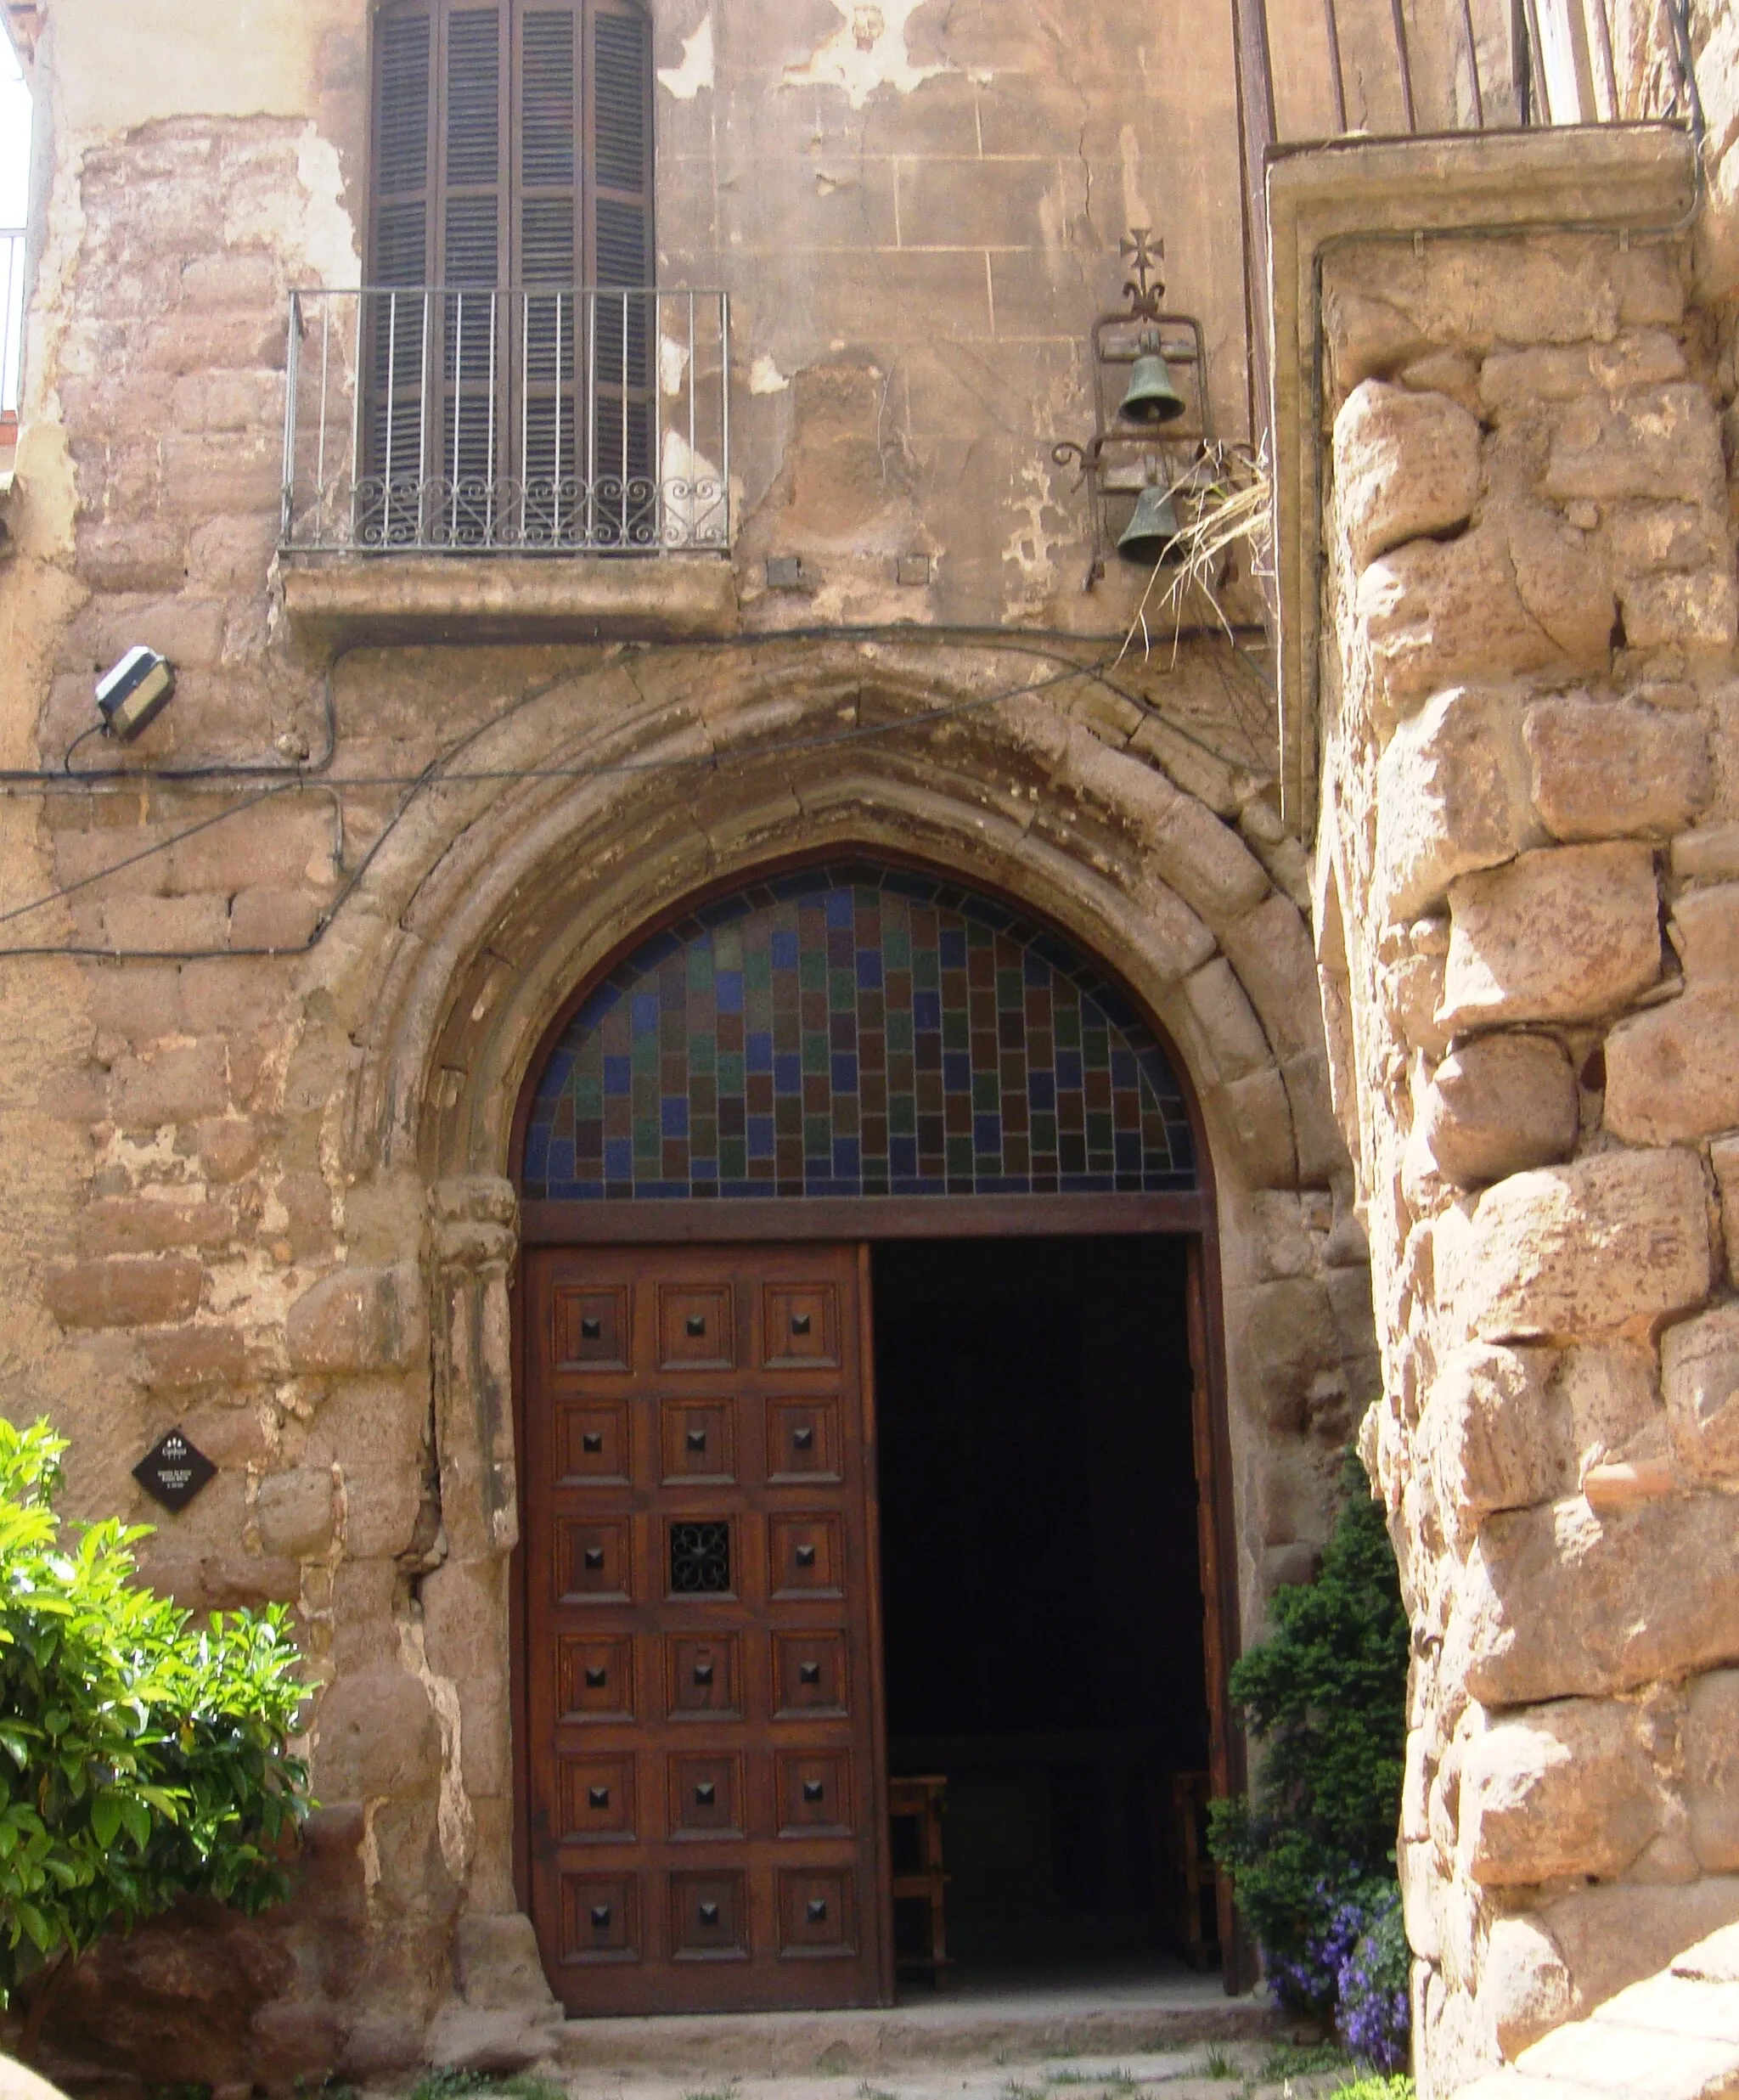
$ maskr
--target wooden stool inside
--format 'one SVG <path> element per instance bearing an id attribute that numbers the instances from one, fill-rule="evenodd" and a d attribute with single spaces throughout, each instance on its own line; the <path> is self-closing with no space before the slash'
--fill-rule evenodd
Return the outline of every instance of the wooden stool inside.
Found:
<path id="1" fill-rule="evenodd" d="M 889 1780 L 890 1842 L 898 1968 L 927 1973 L 938 1990 L 944 1985 L 948 1962 L 946 1950 L 945 1891 L 949 1877 L 943 1870 L 942 1821 L 948 1780 L 943 1774 L 896 1776 Z M 922 1932 L 915 1948 L 899 1949 L 898 1927 L 903 1908 L 909 1919 L 915 1910 Z"/>

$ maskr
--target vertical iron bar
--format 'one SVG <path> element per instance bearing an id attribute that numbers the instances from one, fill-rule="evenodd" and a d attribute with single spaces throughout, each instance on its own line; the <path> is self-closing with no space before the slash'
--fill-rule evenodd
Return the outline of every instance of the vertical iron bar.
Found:
<path id="1" fill-rule="evenodd" d="M 563 406 L 562 363 L 563 318 L 563 294 L 559 291 L 554 294 L 555 314 L 554 385 L 554 414 L 553 427 L 552 486 L 553 493 L 552 541 L 559 543 L 561 529 L 560 443 Z"/>
<path id="2" fill-rule="evenodd" d="M 353 545 L 357 524 L 357 499 L 360 477 L 360 440 L 365 387 L 363 366 L 365 341 L 364 327 L 368 293 L 359 289 L 356 295 L 356 328 L 355 331 L 350 470 L 352 511 L 351 539 Z"/>
<path id="3" fill-rule="evenodd" d="M 498 290 L 489 294 L 488 388 L 487 414 L 487 493 L 486 500 L 487 539 L 491 547 L 496 543 L 497 493 L 499 477 L 497 456 L 498 361 L 498 337 L 500 322 Z"/>
<path id="4" fill-rule="evenodd" d="M 520 387 L 521 410 L 521 436 L 520 462 L 521 507 L 520 542 L 522 548 L 526 544 L 530 525 L 532 464 L 529 445 L 529 412 L 531 369 L 530 349 L 530 292 L 521 293 L 522 313 Z"/>
<path id="5" fill-rule="evenodd" d="M 459 470 L 462 456 L 464 349 L 464 290 L 453 293 L 455 312 L 455 353 L 452 475 L 452 496 L 449 511 L 449 544 L 457 545 L 459 538 Z"/>
<path id="6" fill-rule="evenodd" d="M 627 544 L 628 510 L 629 462 L 628 431 L 629 326 L 629 293 L 624 290 L 620 295 L 622 309 L 621 322 L 621 411 L 620 414 L 621 511 L 621 544 Z"/>
<path id="7" fill-rule="evenodd" d="M 722 291 L 718 296 L 721 361 L 720 391 L 723 464 L 721 497 L 723 508 L 724 546 L 729 547 L 730 541 L 731 467 L 729 386 L 730 333 L 729 329 L 729 294 Z"/>
<path id="8" fill-rule="evenodd" d="M 1524 35 L 1528 46 L 1528 70 L 1529 80 L 1530 118 L 1534 124 L 1549 127 L 1553 121 L 1549 86 L 1545 70 L 1544 55 L 1536 0 L 1523 0 Z"/>
<path id="9" fill-rule="evenodd" d="M 429 481 L 428 421 L 431 293 L 426 286 L 421 296 L 422 318 L 421 359 L 419 389 L 417 507 L 416 511 L 416 545 L 423 545 L 426 537 L 424 505 L 424 490 Z"/>
<path id="10" fill-rule="evenodd" d="M 299 372 L 299 341 L 301 308 L 299 294 L 291 291 L 286 361 L 285 398 L 284 424 L 284 457 L 280 521 L 280 544 L 286 547 L 291 543 L 293 519 L 296 421 L 295 412 Z M 7 323 L 0 324 L 0 351 L 4 352 L 9 363 L 10 259 L 8 255 L 7 295 Z M 5 380 L 5 369 L 0 369 L 0 383 Z"/>
<path id="11" fill-rule="evenodd" d="M 1621 121 L 1621 115 L 1607 0 L 1586 0 L 1593 16 L 1595 28 L 1595 42 L 1600 59 L 1602 81 L 1607 98 L 1607 121 Z"/>
<path id="12" fill-rule="evenodd" d="M 1411 72 L 1410 59 L 1404 10 L 1404 0 L 1391 0 L 1391 13 L 1404 100 L 1404 106 L 1409 135 L 1416 134 L 1417 127 Z"/>
<path id="13" fill-rule="evenodd" d="M 584 295 L 587 321 L 584 390 L 586 426 L 586 464 L 585 484 L 587 509 L 583 538 L 587 546 L 595 546 L 597 535 L 595 446 L 597 415 L 596 386 L 597 376 L 597 294 L 595 289 L 588 289 Z"/>
<path id="14" fill-rule="evenodd" d="M 689 487 L 689 512 L 686 541 L 691 543 L 698 536 L 700 501 L 696 445 L 696 413 L 699 358 L 695 294 L 691 290 L 688 296 L 688 344 L 689 347 L 688 391 L 689 430 L 687 473 Z"/>
<path id="15" fill-rule="evenodd" d="M 391 544 L 393 513 L 393 486 L 396 456 L 397 364 L 397 301 L 399 295 L 396 290 L 389 294 L 390 308 L 387 403 L 385 462 L 385 491 L 386 508 L 383 519 L 384 544 Z"/>
<path id="16" fill-rule="evenodd" d="M 1471 9 L 1471 0 L 1460 0 L 1460 9 L 1470 70 L 1475 130 L 1483 131 L 1485 123 L 1483 93 L 1476 38 Z"/>
<path id="17" fill-rule="evenodd" d="M 332 299 L 328 296 L 321 299 L 322 329 L 321 369 L 316 481 L 316 518 L 324 518 L 326 507 L 326 487 L 324 466 L 329 409 Z"/>
<path id="18" fill-rule="evenodd" d="M 1324 0 L 1325 25 L 1330 55 L 1337 134 L 1345 134 L 1348 129 L 1344 77 L 1338 30 L 1337 0 Z"/>

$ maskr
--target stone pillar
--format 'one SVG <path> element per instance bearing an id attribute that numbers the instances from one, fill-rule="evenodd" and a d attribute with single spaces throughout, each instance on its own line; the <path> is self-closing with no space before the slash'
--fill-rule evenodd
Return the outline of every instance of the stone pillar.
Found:
<path id="1" fill-rule="evenodd" d="M 1415 1968 L 1415 2046 L 1422 2094 L 1436 2100 L 1739 1915 L 1739 696 L 1735 679 L 1736 583 L 1714 326 L 1688 307 L 1683 254 L 1674 243 L 1564 233 L 1342 244 L 1324 258 L 1322 311 L 1332 445 L 1325 507 L 1324 756 L 1315 916 L 1338 1108 L 1357 1163 L 1386 1378 L 1362 1445 L 1391 1514 L 1415 1639 L 1399 1862 Z"/>

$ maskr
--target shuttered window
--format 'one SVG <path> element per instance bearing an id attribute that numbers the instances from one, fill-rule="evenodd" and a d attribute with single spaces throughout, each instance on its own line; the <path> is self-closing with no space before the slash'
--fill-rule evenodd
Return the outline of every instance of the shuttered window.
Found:
<path id="1" fill-rule="evenodd" d="M 460 543 L 492 537 L 487 512 L 508 480 L 534 538 L 543 521 L 559 538 L 576 485 L 648 476 L 651 443 L 649 301 L 606 296 L 654 283 L 651 22 L 637 0 L 383 0 L 374 32 L 371 284 L 409 295 L 376 302 L 370 333 L 369 471 L 381 480 L 385 540 L 428 539 L 429 519 L 394 523 L 391 504 L 409 501 L 412 481 L 454 483 L 453 534 Z"/>

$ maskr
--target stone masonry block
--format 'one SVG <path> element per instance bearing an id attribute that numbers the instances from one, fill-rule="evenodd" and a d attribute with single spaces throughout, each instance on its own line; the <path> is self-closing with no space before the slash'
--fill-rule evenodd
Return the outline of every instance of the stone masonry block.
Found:
<path id="1" fill-rule="evenodd" d="M 1669 936 L 1684 966 L 1686 977 L 1693 988 L 1739 988 L 1739 882 L 1726 881 L 1683 892 L 1674 905 L 1669 927 Z"/>
<path id="2" fill-rule="evenodd" d="M 1514 1175 L 1488 1190 L 1473 1209 L 1469 1230 L 1456 1236 L 1438 1234 L 1438 1281 L 1441 1299 L 1470 1335 L 1489 1341 L 1571 1338 L 1599 1334 L 1699 1305 L 1713 1279 L 1704 1171 L 1697 1153 L 1673 1149 L 1601 1153 L 1566 1164 Z"/>
<path id="3" fill-rule="evenodd" d="M 1297 907 L 1286 897 L 1275 892 L 1252 911 L 1221 929 L 1221 943 L 1247 993 L 1252 999 L 1270 1039 L 1282 1056 L 1306 1055 L 1321 1050 L 1322 1030 L 1318 1005 L 1316 965 L 1308 931 Z"/>
<path id="4" fill-rule="evenodd" d="M 1232 967 L 1224 957 L 1217 957 L 1185 979 L 1184 990 L 1190 1009 L 1201 1029 L 1215 1075 L 1230 1083 L 1274 1062 L 1265 1033 Z"/>
<path id="5" fill-rule="evenodd" d="M 226 1048 L 222 1039 L 210 1038 L 193 1043 L 166 1047 L 144 1056 L 122 1057 L 111 1067 L 110 1090 L 112 1115 L 124 1130 L 151 1129 L 222 1113 L 229 1106 Z"/>
<path id="6" fill-rule="evenodd" d="M 1526 846 L 1544 842 L 1529 808 L 1529 784 L 1517 696 L 1507 689 L 1452 689 L 1438 695 L 1416 715 L 1398 727 L 1380 762 L 1377 785 L 1376 886 L 1380 908 L 1388 921 L 1413 919 L 1440 901 L 1456 876 L 1507 862 Z"/>
<path id="7" fill-rule="evenodd" d="M 1569 526 L 1552 507 L 1534 502 L 1511 502 L 1504 513 L 1509 553 L 1519 595 L 1528 612 L 1573 664 L 1604 669 L 1609 659 L 1615 611 L 1614 591 L 1603 545 Z"/>
<path id="8" fill-rule="evenodd" d="M 1353 604 L 1370 667 L 1371 709 L 1380 726 L 1432 691 L 1458 684 L 1494 681 L 1564 665 L 1562 651 L 1522 602 L 1502 520 L 1479 522 L 1457 540 L 1411 542 L 1371 563 L 1359 581 Z"/>
<path id="9" fill-rule="evenodd" d="M 1617 1883 L 1578 1889 L 1544 1906 L 1543 1917 L 1571 1973 L 1578 2013 L 1589 2012 L 1619 1990 L 1666 1968 L 1693 1944 L 1739 1918 L 1739 1876 L 1719 1875 L 1679 1886 Z"/>
<path id="10" fill-rule="evenodd" d="M 1574 1148 L 1579 1129 L 1579 1099 L 1574 1074 L 1562 1047 L 1550 1036 L 1498 1032 L 1463 1041 L 1438 1067 L 1424 1105 L 1422 1140 L 1442 1177 L 1465 1188 L 1500 1180 L 1509 1174 L 1563 1160 Z"/>
<path id="11" fill-rule="evenodd" d="M 1689 1812 L 1691 1843 L 1697 1861 L 1705 1872 L 1731 1872 L 1739 1868 L 1739 1669 L 1714 1670 L 1696 1680 L 1690 1687 L 1682 1737 L 1685 1796 Z"/>
<path id="12" fill-rule="evenodd" d="M 247 1379 L 250 1367 L 246 1339 L 239 1329 L 226 1325 L 180 1326 L 139 1337 L 137 1375 L 146 1390 L 175 1392 L 239 1386 Z"/>
<path id="13" fill-rule="evenodd" d="M 1498 2047 L 1509 2059 L 1568 2016 L 1573 1991 L 1568 1972 L 1554 1942 L 1536 1917 L 1522 1914 L 1498 1918 L 1491 1924 L 1480 1971 L 1479 2001 L 1493 2020 Z"/>
<path id="14" fill-rule="evenodd" d="M 1627 644 L 1634 649 L 1679 647 L 1697 652 L 1730 650 L 1739 636 L 1739 584 L 1724 570 L 1706 569 L 1686 574 L 1672 573 L 1631 577 L 1620 585 L 1619 598 Z"/>
<path id="15" fill-rule="evenodd" d="M 505 1561 L 498 1556 L 458 1561 L 449 1560 L 423 1582 L 425 1638 L 431 1667 L 440 1674 L 461 1679 L 487 1676 L 492 1659 L 504 1652 L 508 1624 L 507 1572 Z"/>
<path id="16" fill-rule="evenodd" d="M 432 1791 L 439 1782 L 441 1759 L 440 1730 L 423 1684 L 401 1668 L 388 1664 L 340 1677 L 327 1687 L 315 1711 L 313 1725 L 315 1782 L 320 1797 L 329 1801 L 362 1800 Z"/>
<path id="17" fill-rule="evenodd" d="M 1598 502 L 1629 498 L 1687 501 L 1715 508 L 1725 504 L 1725 472 L 1718 419 L 1710 397 L 1700 384 L 1684 382 L 1634 395 L 1615 404 L 1590 396 L 1567 407 L 1557 417 L 1542 489 L 1556 502 L 1586 498 Z"/>
<path id="18" fill-rule="evenodd" d="M 1494 1512 L 1547 1502 L 1573 1484 L 1573 1450 L 1568 1410 L 1550 1382 L 1554 1361 L 1550 1351 L 1472 1345 L 1457 1351 L 1444 1362 L 1432 1383 L 1420 1435 L 1444 1508 L 1476 1523 Z"/>
<path id="19" fill-rule="evenodd" d="M 1629 1708 L 1607 1701 L 1571 1700 L 1505 1716 L 1472 1742 L 1462 1762 L 1460 1848 L 1466 1869 L 1485 1888 L 1534 1884 L 1569 1877 L 1610 1878 L 1622 1872 L 1652 1838 L 1661 1823 L 1661 1803 Z"/>
<path id="20" fill-rule="evenodd" d="M 254 1512 L 262 1545 L 268 1553 L 298 1559 L 318 1557 L 327 1550 L 333 1530 L 333 1482 L 329 1472 L 315 1469 L 298 1469 L 267 1476 L 258 1484 Z"/>
<path id="21" fill-rule="evenodd" d="M 1522 854 L 1505 867 L 1460 877 L 1450 890 L 1451 937 L 1445 979 L 1444 1022 L 1451 1028 L 1504 1022 L 1589 1020 L 1621 1009 L 1657 981 L 1661 967 L 1659 910 L 1652 853 L 1642 844 L 1559 847 Z"/>
<path id="22" fill-rule="evenodd" d="M 1604 1112 L 1607 1127 L 1632 1144 L 1669 1144 L 1690 1140 L 1739 1124 L 1739 986 L 1729 990 L 1689 990 L 1674 1001 L 1622 1022 L 1610 1032 L 1606 1044 L 1607 1083 Z"/>
<path id="23" fill-rule="evenodd" d="M 1568 695 L 1541 701 L 1528 710 L 1522 729 L 1532 775 L 1532 797 L 1539 816 L 1553 836 L 1563 842 L 1593 841 L 1625 836 L 1664 838 L 1680 828 L 1709 800 L 1713 784 L 1706 735 L 1695 716 Z"/>
<path id="24" fill-rule="evenodd" d="M 405 1366 L 415 1360 L 426 1343 L 426 1317 L 420 1274 L 414 1264 L 387 1270 L 343 1269 L 314 1284 L 290 1309 L 285 1326 L 286 1348 L 292 1368 L 302 1371 L 357 1371 Z"/>
<path id="25" fill-rule="evenodd" d="M 1662 1382 L 1669 1426 L 1676 1457 L 1684 1472 L 1699 1480 L 1739 1482 L 1739 1304 L 1725 1304 L 1669 1328 L 1662 1339 Z"/>
<path id="26" fill-rule="evenodd" d="M 1477 419 L 1444 394 L 1413 392 L 1371 380 L 1355 389 L 1336 417 L 1333 440 L 1336 500 L 1356 567 L 1407 540 L 1444 531 L 1464 522 L 1472 514 L 1480 487 L 1480 430 Z"/>
<path id="27" fill-rule="evenodd" d="M 178 1247 L 218 1248 L 228 1244 L 238 1230 L 237 1208 L 232 1201 L 206 1201 L 175 1191 L 157 1195 L 98 1199 L 87 1206 L 78 1219 L 81 1251 L 91 1256 L 150 1253 Z"/>
<path id="28" fill-rule="evenodd" d="M 160 1325 L 188 1318 L 199 1306 L 205 1275 L 202 1264 L 188 1258 L 159 1257 L 90 1260 L 52 1270 L 44 1279 L 43 1297 L 48 1309 L 63 1327 L 97 1329 Z"/>
<path id="29" fill-rule="evenodd" d="M 1445 1665 L 1482 1703 L 1499 1707 L 1630 1691 L 1655 1680 L 1708 1669 L 1739 1653 L 1739 1587 L 1731 1576 L 1739 1544 L 1739 1500 L 1714 1494 L 1653 1500 L 1601 1517 L 1579 1496 L 1540 1508 L 1494 1516 L 1482 1529 L 1458 1586 L 1446 1642 Z"/>

